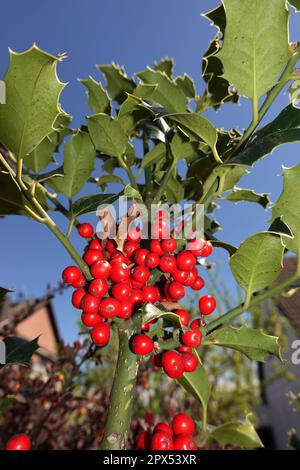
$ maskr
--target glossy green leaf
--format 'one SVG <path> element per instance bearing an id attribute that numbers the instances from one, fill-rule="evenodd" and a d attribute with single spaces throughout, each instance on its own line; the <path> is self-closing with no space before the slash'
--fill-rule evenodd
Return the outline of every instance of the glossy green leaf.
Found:
<path id="1" fill-rule="evenodd" d="M 202 154 L 199 150 L 199 143 L 197 142 L 190 142 L 184 141 L 180 138 L 178 134 L 175 134 L 170 145 L 173 158 L 177 161 L 183 159 L 187 161 L 188 161 L 194 158 L 201 158 Z"/>
<path id="2" fill-rule="evenodd" d="M 126 186 L 122 192 L 121 191 L 120 196 L 123 196 L 128 198 L 129 199 L 134 199 L 134 200 L 142 202 L 143 200 L 141 195 L 139 191 L 134 188 L 130 185 L 126 185 Z"/>
<path id="3" fill-rule="evenodd" d="M 88 180 L 94 167 L 95 151 L 93 144 L 88 133 L 79 131 L 73 137 L 70 141 L 65 144 L 63 169 L 64 175 L 63 177 L 54 177 L 50 180 L 48 180 L 48 184 L 55 189 L 55 190 L 64 194 L 69 198 L 71 198 L 79 192 Z"/>
<path id="4" fill-rule="evenodd" d="M 236 253 L 230 258 L 230 267 L 238 283 L 245 291 L 248 298 L 254 293 L 267 287 L 275 280 L 282 270 L 283 262 L 284 246 L 281 237 L 276 234 L 267 232 L 258 233 L 246 239 L 240 246 Z"/>
<path id="5" fill-rule="evenodd" d="M 159 143 L 143 156 L 143 158 L 141 162 L 141 168 L 146 168 L 158 162 L 166 159 L 166 145 L 163 143 Z"/>
<path id="6" fill-rule="evenodd" d="M 133 93 L 136 86 L 135 82 L 131 79 L 127 77 L 126 73 L 124 68 L 114 63 L 110 65 L 98 65 L 97 68 L 102 72 L 106 79 L 107 83 L 107 89 L 111 96 L 113 100 L 114 100 L 121 104 L 127 97 L 127 93 Z"/>
<path id="7" fill-rule="evenodd" d="M 288 3 L 294 7 L 297 11 L 300 11 L 300 0 L 288 0 Z"/>
<path id="8" fill-rule="evenodd" d="M 222 200 L 224 200 L 231 201 L 235 203 L 247 201 L 248 202 L 252 202 L 260 204 L 263 208 L 265 208 L 269 205 L 270 201 L 269 195 L 265 193 L 263 194 L 256 193 L 255 191 L 248 189 L 244 189 L 236 187 L 234 187 L 231 193 L 222 198 Z"/>
<path id="9" fill-rule="evenodd" d="M 27 201 L 19 190 L 17 186 L 9 175 L 0 171 L 0 215 L 2 216 L 12 214 L 24 214 L 24 205 Z"/>
<path id="10" fill-rule="evenodd" d="M 4 341 L 6 348 L 6 364 L 1 366 L 0 368 L 8 365 L 15 364 L 29 365 L 33 354 L 40 348 L 38 342 L 39 338 L 35 338 L 33 341 L 28 341 L 22 338 L 11 336 L 9 336 L 4 339 Z"/>
<path id="11" fill-rule="evenodd" d="M 91 75 L 88 79 L 80 80 L 81 83 L 86 87 L 88 99 L 88 104 L 91 109 L 95 114 L 100 113 L 105 113 L 110 115 L 112 107 L 111 106 L 111 102 L 109 97 L 106 91 L 102 86 L 101 82 L 97 82 Z"/>
<path id="12" fill-rule="evenodd" d="M 99 185 L 101 188 L 103 192 L 105 190 L 108 183 L 111 183 L 120 184 L 124 186 L 125 186 L 125 184 L 121 177 L 120 177 L 116 175 L 107 175 L 100 177 L 96 180 L 98 186 Z"/>
<path id="13" fill-rule="evenodd" d="M 152 70 L 152 69 L 148 67 L 145 71 L 138 73 L 137 76 L 141 79 L 143 83 L 150 84 L 155 84 L 158 86 L 152 96 L 152 99 L 157 102 L 164 107 L 169 113 L 182 112 L 186 112 L 187 102 L 187 98 L 180 87 L 169 78 L 164 72 Z"/>
<path id="14" fill-rule="evenodd" d="M 17 156 L 22 159 L 31 152 L 48 135 L 53 131 L 53 125 L 57 116 L 62 112 L 58 102 L 60 94 L 65 85 L 58 80 L 56 72 L 56 66 L 59 59 L 41 50 L 35 45 L 30 49 L 20 54 L 10 51 L 10 63 L 4 79 L 6 86 L 6 104 L 0 105 L 0 142 Z"/>
<path id="15" fill-rule="evenodd" d="M 160 318 L 164 318 L 166 319 L 175 326 L 180 327 L 181 327 L 180 321 L 178 315 L 172 312 L 169 312 L 162 308 L 164 307 L 159 308 L 154 305 L 150 303 L 147 303 L 144 308 L 143 321 L 143 323 L 147 323 Z"/>
<path id="16" fill-rule="evenodd" d="M 230 165 L 232 163 L 251 166 L 258 160 L 273 152 L 279 146 L 289 143 L 300 142 L 300 109 L 297 108 L 290 104 L 279 114 L 277 118 L 258 132 L 255 139 L 240 153 L 237 156 L 230 160 Z"/>
<path id="17" fill-rule="evenodd" d="M 154 66 L 154 70 L 157 71 L 164 72 L 171 80 L 173 76 L 174 62 L 173 60 L 167 57 L 162 59 L 157 63 Z"/>
<path id="18" fill-rule="evenodd" d="M 122 104 L 119 110 L 118 115 L 118 122 L 126 134 L 131 135 L 136 131 L 137 124 L 143 119 L 145 119 L 150 116 L 150 112 L 144 108 L 140 106 L 141 100 L 134 95 L 128 95 L 126 99 Z M 155 88 L 151 87 L 151 89 L 148 88 L 143 90 L 139 89 L 139 93 L 143 94 L 143 92 L 151 94 Z"/>
<path id="19" fill-rule="evenodd" d="M 204 344 L 210 344 L 222 347 L 233 349 L 241 352 L 251 360 L 256 361 L 265 361 L 266 356 L 271 355 L 275 356 L 282 361 L 280 346 L 278 342 L 279 338 L 265 334 L 262 330 L 252 329 L 245 325 L 238 328 L 232 326 L 228 326 L 216 330 L 206 337 Z"/>
<path id="20" fill-rule="evenodd" d="M 186 96 L 191 99 L 196 97 L 196 92 L 195 85 L 191 77 L 186 74 L 182 75 L 184 76 L 178 76 L 175 81 L 176 85 L 182 90 L 185 95 Z"/>
<path id="21" fill-rule="evenodd" d="M 294 238 L 285 238 L 285 242 L 288 249 L 298 254 L 300 239 L 300 164 L 295 166 L 290 168 L 284 168 L 284 181 L 282 193 L 272 209 L 272 219 L 273 221 L 279 218 L 288 226 L 293 234 Z"/>
<path id="22" fill-rule="evenodd" d="M 126 134 L 123 130 L 119 122 L 105 114 L 101 113 L 87 118 L 88 129 L 92 140 L 97 151 L 112 157 L 119 157 L 123 156 L 126 150 L 128 142 L 128 138 Z"/>
<path id="23" fill-rule="evenodd" d="M 224 77 L 243 95 L 256 101 L 275 85 L 281 72 L 286 64 L 291 54 L 289 47 L 288 28 L 288 13 L 285 0 L 254 0 L 250 2 L 242 2 L 238 0 L 223 0 L 226 16 L 226 25 L 223 46 L 217 56 L 222 62 L 224 69 Z"/>
<path id="24" fill-rule="evenodd" d="M 253 425 L 250 420 L 248 415 L 244 422 L 234 422 L 225 424 L 215 428 L 209 435 L 209 439 L 216 440 L 219 444 L 223 446 L 228 445 L 232 445 L 244 448 L 249 450 L 264 447 Z"/>
<path id="25" fill-rule="evenodd" d="M 92 212 L 96 212 L 99 206 L 103 204 L 108 205 L 113 204 L 118 198 L 120 194 L 95 194 L 97 195 L 87 196 L 83 197 L 77 200 L 73 203 L 72 210 L 74 216 L 77 217 L 84 214 Z"/>

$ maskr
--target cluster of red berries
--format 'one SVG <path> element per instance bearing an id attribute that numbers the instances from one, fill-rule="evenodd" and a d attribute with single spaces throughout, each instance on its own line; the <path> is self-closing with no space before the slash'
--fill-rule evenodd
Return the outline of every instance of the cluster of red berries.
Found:
<path id="1" fill-rule="evenodd" d="M 194 451 L 198 449 L 197 445 L 194 439 L 195 428 L 194 421 L 187 415 L 183 413 L 179 413 L 174 418 L 171 425 L 165 422 L 161 422 L 156 424 L 152 432 L 143 431 L 137 436 L 135 446 L 137 450 L 185 450 Z"/>
<path id="2" fill-rule="evenodd" d="M 182 250 L 177 253 L 179 248 L 176 240 L 172 236 L 165 222 L 161 220 L 161 214 L 159 214 L 159 224 L 154 225 L 155 238 L 150 241 L 147 248 L 141 247 L 141 231 L 137 226 L 129 230 L 122 251 L 118 250 L 116 242 L 112 239 L 101 241 L 94 237 L 94 232 L 92 226 L 86 223 L 79 225 L 78 230 L 79 235 L 89 240 L 83 258 L 85 262 L 89 267 L 93 280 L 88 282 L 79 268 L 75 266 L 68 266 L 63 272 L 62 277 L 65 282 L 72 285 L 75 289 L 72 296 L 72 303 L 75 308 L 82 309 L 82 323 L 92 329 L 90 334 L 94 343 L 99 346 L 105 346 L 110 340 L 110 327 L 109 320 L 116 317 L 126 320 L 144 304 L 158 302 L 175 302 L 184 297 L 186 286 L 196 290 L 204 288 L 204 281 L 198 274 L 196 266 L 198 256 L 206 257 L 212 253 L 212 244 L 200 238 L 194 238 L 189 244 L 189 250 Z M 135 342 L 140 342 L 136 349 L 137 354 L 149 354 L 153 349 L 153 342 L 146 336 L 142 334 L 143 346 L 137 336 L 133 343 L 133 351 Z M 206 315 L 212 312 L 215 306 L 214 299 L 208 296 L 200 298 L 199 305 L 201 314 Z M 183 344 L 193 347 L 198 345 L 194 341 L 188 340 L 189 335 L 196 336 L 194 331 L 183 333 Z M 155 269 L 161 273 L 159 282 L 152 282 L 151 273 Z M 184 315 L 182 310 L 178 312 L 183 326 L 188 324 L 188 314 Z M 142 325 L 142 331 L 149 331 L 150 324 Z"/>
<path id="3" fill-rule="evenodd" d="M 21 451 L 30 450 L 31 446 L 31 442 L 29 436 L 26 434 L 18 434 L 9 439 L 9 440 L 6 445 L 5 450 L 14 450 Z"/>

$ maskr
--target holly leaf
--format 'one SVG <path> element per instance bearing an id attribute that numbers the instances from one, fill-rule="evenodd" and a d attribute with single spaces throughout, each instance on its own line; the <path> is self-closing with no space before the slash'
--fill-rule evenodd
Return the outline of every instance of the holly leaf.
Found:
<path id="1" fill-rule="evenodd" d="M 10 52 L 10 63 L 4 79 L 6 90 L 6 103 L 0 106 L 0 142 L 18 157 L 23 158 L 34 150 L 42 140 L 54 130 L 53 126 L 56 118 L 61 112 L 59 104 L 59 96 L 65 85 L 58 80 L 56 70 L 57 62 L 62 59 L 51 55 L 33 45 L 31 49 L 21 53 Z"/>
<path id="2" fill-rule="evenodd" d="M 178 86 L 189 99 L 195 98 L 196 96 L 196 91 L 194 82 L 190 76 L 186 74 L 182 75 L 184 76 L 178 76 L 175 80 L 176 85 Z"/>
<path id="3" fill-rule="evenodd" d="M 181 326 L 180 322 L 179 317 L 178 315 L 172 312 L 166 311 L 162 305 L 160 303 L 160 308 L 157 307 L 150 303 L 147 303 L 144 308 L 143 311 L 143 323 L 147 323 L 160 318 L 163 318 L 167 320 L 175 326 L 180 328 Z"/>
<path id="4" fill-rule="evenodd" d="M 284 177 L 283 190 L 279 198 L 272 208 L 272 219 L 273 221 L 279 218 L 287 225 L 293 234 L 293 238 L 285 238 L 285 242 L 288 249 L 298 254 L 300 237 L 300 164 L 290 168 L 284 168 Z"/>
<path id="5" fill-rule="evenodd" d="M 288 3 L 293 6 L 296 10 L 296 11 L 300 11 L 300 0 L 288 0 Z"/>
<path id="6" fill-rule="evenodd" d="M 225 424 L 215 428 L 209 435 L 208 438 L 217 442 L 224 447 L 226 445 L 233 445 L 244 448 L 249 450 L 264 447 L 262 442 L 259 437 L 253 425 L 249 419 L 251 415 L 248 413 L 244 422 L 233 422 Z"/>
<path id="7" fill-rule="evenodd" d="M 100 113 L 105 113 L 110 115 L 112 108 L 110 99 L 106 91 L 103 87 L 101 83 L 96 81 L 90 75 L 88 79 L 79 80 L 86 88 L 88 99 L 88 104 L 91 109 L 95 114 Z"/>
<path id="8" fill-rule="evenodd" d="M 78 130 L 71 140 L 65 144 L 63 170 L 64 176 L 62 177 L 55 176 L 46 182 L 57 191 L 63 193 L 70 199 L 80 191 L 86 182 L 87 182 L 94 167 L 95 151 L 93 144 L 88 133 Z"/>
<path id="9" fill-rule="evenodd" d="M 141 168 L 146 168 L 158 162 L 160 162 L 166 159 L 166 145 L 163 143 L 158 143 L 156 146 L 144 155 L 142 160 L 141 163 Z"/>
<path id="10" fill-rule="evenodd" d="M 99 185 L 103 191 L 105 190 L 108 183 L 112 183 L 119 184 L 123 186 L 125 186 L 125 182 L 122 179 L 122 178 L 116 175 L 104 175 L 106 176 L 99 177 L 96 181 L 97 185 Z"/>
<path id="11" fill-rule="evenodd" d="M 258 132 L 254 140 L 240 153 L 237 156 L 230 160 L 230 164 L 235 164 L 252 166 L 258 160 L 272 153 L 279 146 L 286 144 L 300 141 L 300 109 L 297 108 L 290 104 L 280 113 L 274 121 L 267 125 Z"/>
<path id="12" fill-rule="evenodd" d="M 27 199 L 23 196 L 18 187 L 12 179 L 9 174 L 4 173 L 0 171 L 0 215 L 3 216 L 11 214 L 20 215 L 25 215 L 24 204 L 28 203 Z"/>
<path id="13" fill-rule="evenodd" d="M 171 80 L 173 76 L 174 61 L 171 59 L 167 57 L 164 58 L 159 61 L 161 62 L 156 63 L 154 66 L 154 70 L 157 71 L 164 72 Z"/>
<path id="14" fill-rule="evenodd" d="M 234 187 L 231 193 L 226 196 L 221 198 L 223 200 L 231 201 L 235 203 L 247 201 L 248 202 L 252 202 L 260 204 L 263 208 L 266 208 L 270 203 L 269 195 L 267 193 L 259 194 L 252 190 L 248 189 L 244 189 L 236 187 Z"/>
<path id="15" fill-rule="evenodd" d="M 242 2 L 238 0 L 223 0 L 226 16 L 226 25 L 223 45 L 217 56 L 222 62 L 224 69 L 224 77 L 237 89 L 240 94 L 250 98 L 255 102 L 276 84 L 279 76 L 290 57 L 291 53 L 289 46 L 288 27 L 289 14 L 286 8 L 286 0 L 255 0 L 251 2 Z M 268 48 L 263 47 L 268 43 Z"/>
<path id="16" fill-rule="evenodd" d="M 234 276 L 240 286 L 244 289 L 248 299 L 254 293 L 267 287 L 277 278 L 283 267 L 283 261 L 284 247 L 281 236 L 270 232 L 258 233 L 246 239 L 240 246 L 234 255 L 230 258 L 230 266 Z"/>
<path id="17" fill-rule="evenodd" d="M 6 362 L 4 365 L 0 365 L 0 369 L 1 368 L 8 365 L 14 364 L 29 365 L 33 354 L 40 348 L 38 343 L 39 337 L 38 337 L 31 341 L 28 341 L 22 338 L 12 336 L 8 336 L 3 340 L 5 345 L 6 351 Z"/>
<path id="18" fill-rule="evenodd" d="M 204 342 L 205 345 L 213 345 L 233 349 L 241 352 L 251 360 L 264 362 L 266 356 L 273 355 L 282 361 L 280 346 L 278 343 L 279 338 L 265 334 L 262 330 L 252 329 L 245 325 L 238 328 L 231 326 L 224 327 L 216 330 L 207 336 Z"/>
<path id="19" fill-rule="evenodd" d="M 75 217 L 88 213 L 92 212 L 96 212 L 100 205 L 109 205 L 114 203 L 118 198 L 120 194 L 95 194 L 97 195 L 87 196 L 83 197 L 75 201 L 72 206 L 72 212 Z"/>
<path id="20" fill-rule="evenodd" d="M 88 129 L 96 150 L 108 156 L 121 158 L 125 153 L 129 139 L 118 121 L 102 113 L 100 113 L 87 118 Z"/>
<path id="21" fill-rule="evenodd" d="M 114 100 L 121 104 L 127 97 L 127 93 L 132 94 L 137 84 L 131 79 L 127 77 L 125 70 L 122 66 L 113 63 L 110 65 L 97 65 L 97 68 L 102 72 L 106 79 L 107 83 L 107 89 L 111 96 L 113 100 Z"/>

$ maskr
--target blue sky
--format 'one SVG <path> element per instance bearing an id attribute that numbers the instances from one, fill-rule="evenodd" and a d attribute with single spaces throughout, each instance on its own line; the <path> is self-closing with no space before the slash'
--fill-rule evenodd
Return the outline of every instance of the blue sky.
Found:
<path id="1" fill-rule="evenodd" d="M 1 27 L 0 62 L 0 76 L 4 75 L 8 62 L 8 47 L 18 52 L 28 49 L 35 41 L 40 48 L 54 54 L 66 52 L 69 57 L 59 65 L 58 72 L 61 80 L 69 83 L 62 95 L 63 108 L 74 117 L 73 126 L 79 126 L 90 112 L 86 105 L 85 89 L 76 79 L 92 75 L 99 80 L 99 72 L 95 69 L 94 64 L 116 62 L 124 65 L 129 75 L 142 70 L 165 56 L 173 57 L 176 63 L 175 74 L 187 73 L 194 78 L 199 95 L 203 87 L 201 76 L 201 59 L 215 31 L 200 14 L 220 4 L 218 0 L 153 0 L 146 2 L 135 0 L 88 0 L 84 2 L 76 0 L 51 0 L 51 2 L 12 0 L 1 5 Z M 22 217 L 8 217 L 1 220 L 0 232 L 2 252 L 1 257 L 0 285 L 22 292 L 28 297 L 42 295 L 45 291 L 47 283 L 56 284 L 65 265 L 69 263 L 69 256 L 47 230 L 35 222 Z M 247 236 L 267 228 L 270 213 L 257 206 L 246 203 L 235 205 L 231 203 L 221 203 L 222 209 L 216 212 L 217 219 L 224 226 L 219 238 L 238 245 Z M 291 166 L 299 162 L 299 143 L 276 149 L 273 155 L 259 162 L 241 182 L 240 187 L 251 187 L 257 191 L 270 193 L 273 202 L 281 192 L 282 179 L 278 176 L 282 173 L 282 165 Z M 251 115 L 249 104 L 243 100 L 241 106 L 225 105 L 220 112 L 210 111 L 208 116 L 216 126 L 228 129 L 237 125 L 241 130 L 248 125 Z M 54 304 L 60 329 L 66 341 L 76 339 L 78 313 L 69 303 L 70 291 L 62 296 L 55 299 Z M 215 250 L 214 259 L 220 266 L 220 271 L 225 283 L 230 289 L 234 289 L 234 282 L 227 266 L 227 255 L 220 250 Z M 288 94 L 279 98 L 267 119 L 276 115 L 288 102 Z M 291 39 L 295 40 L 300 16 L 293 14 Z M 78 248 L 82 248 L 83 244 L 74 233 L 72 239 Z M 92 215 L 86 218 L 95 224 L 97 219 Z M 65 228 L 64 221 L 58 217 L 58 221 Z"/>

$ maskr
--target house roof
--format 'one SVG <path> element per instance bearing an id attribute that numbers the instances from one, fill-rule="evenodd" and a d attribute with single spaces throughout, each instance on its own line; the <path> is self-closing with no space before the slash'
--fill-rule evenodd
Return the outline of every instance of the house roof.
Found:
<path id="1" fill-rule="evenodd" d="M 278 299 L 277 305 L 282 313 L 289 319 L 291 323 L 295 328 L 300 330 L 300 291 L 298 291 L 289 297 L 281 295 Z M 297 266 L 297 257 L 293 256 L 289 256 L 284 259 L 284 268 L 281 273 L 277 280 L 279 282 L 283 281 L 290 276 L 295 273 Z M 298 281 L 294 287 L 300 287 L 300 282 Z"/>

